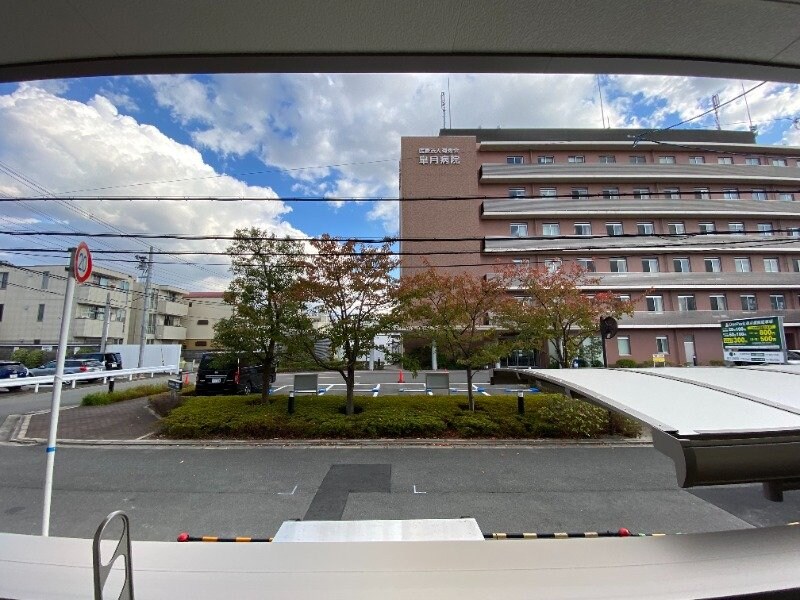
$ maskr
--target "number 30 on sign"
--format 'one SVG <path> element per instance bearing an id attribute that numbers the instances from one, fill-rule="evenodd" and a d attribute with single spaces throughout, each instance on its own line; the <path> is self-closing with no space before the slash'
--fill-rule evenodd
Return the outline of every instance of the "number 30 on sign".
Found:
<path id="1" fill-rule="evenodd" d="M 84 283 L 91 275 L 93 263 L 91 254 L 87 244 L 85 242 L 81 242 L 77 247 L 74 254 L 73 265 L 73 271 L 75 278 L 78 283 Z"/>

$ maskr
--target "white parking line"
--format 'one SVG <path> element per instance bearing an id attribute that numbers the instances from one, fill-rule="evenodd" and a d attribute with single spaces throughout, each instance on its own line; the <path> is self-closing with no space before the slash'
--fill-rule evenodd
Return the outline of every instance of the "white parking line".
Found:
<path id="1" fill-rule="evenodd" d="M 428 492 L 424 491 L 419 491 L 416 489 L 416 485 L 413 485 L 413 493 L 416 494 L 425 494 Z"/>
<path id="2" fill-rule="evenodd" d="M 373 389 L 373 397 L 375 397 L 379 395 L 381 385 L 379 382 Z"/>
<path id="3" fill-rule="evenodd" d="M 297 489 L 298 489 L 298 485 L 295 485 L 292 491 L 290 492 L 278 492 L 278 495 L 294 495 Z"/>

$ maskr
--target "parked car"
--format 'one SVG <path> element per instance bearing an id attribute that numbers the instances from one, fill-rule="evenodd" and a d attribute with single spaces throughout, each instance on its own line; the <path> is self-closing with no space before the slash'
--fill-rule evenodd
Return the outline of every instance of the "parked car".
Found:
<path id="1" fill-rule="evenodd" d="M 15 361 L 0 361 L 0 387 L 2 387 L 2 380 L 8 380 L 28 377 L 30 371 L 21 362 Z"/>
<path id="2" fill-rule="evenodd" d="M 789 364 L 800 365 L 800 350 L 787 350 L 787 363 Z"/>
<path id="3" fill-rule="evenodd" d="M 94 359 L 104 364 L 106 370 L 121 370 L 123 367 L 121 354 L 114 352 L 99 352 L 95 353 L 81 354 L 81 358 Z"/>
<path id="4" fill-rule="evenodd" d="M 90 372 L 104 372 L 106 368 L 104 364 L 94 359 L 81 358 L 77 359 L 65 359 L 64 366 L 64 374 L 70 374 Z M 37 376 L 54 375 L 56 371 L 56 361 L 53 360 L 40 367 L 29 370 L 30 376 Z"/>
<path id="5" fill-rule="evenodd" d="M 239 359 L 223 353 L 204 353 L 201 358 L 197 373 L 195 393 L 199 395 L 250 393 L 261 391 L 263 383 L 262 365 L 248 365 Z M 275 373 L 271 373 L 270 382 L 275 382 Z"/>

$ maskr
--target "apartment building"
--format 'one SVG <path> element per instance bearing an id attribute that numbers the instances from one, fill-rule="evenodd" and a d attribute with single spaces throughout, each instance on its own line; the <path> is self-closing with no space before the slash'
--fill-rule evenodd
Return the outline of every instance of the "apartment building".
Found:
<path id="1" fill-rule="evenodd" d="M 0 266 L 0 346 L 57 346 L 60 332 L 67 274 L 66 265 L 16 266 L 3 262 Z M 124 343 L 128 336 L 130 325 L 130 307 L 134 278 L 129 275 L 96 265 L 88 282 L 76 286 L 68 343 L 72 346 L 99 346 L 101 342 L 107 298 L 110 302 L 110 319 L 107 343 Z"/>
<path id="2" fill-rule="evenodd" d="M 192 292 L 186 295 L 188 306 L 185 347 L 188 350 L 206 351 L 211 348 L 214 335 L 214 326 L 220 319 L 229 318 L 232 314 L 233 309 L 232 305 L 225 303 L 223 299 L 223 292 Z"/>
<path id="3" fill-rule="evenodd" d="M 528 261 L 554 268 L 563 264 L 580 264 L 600 280 L 585 293 L 607 290 L 635 300 L 635 315 L 621 319 L 618 338 L 608 343 L 609 362 L 625 357 L 643 362 L 659 351 L 673 364 L 705 364 L 722 358 L 719 322 L 728 319 L 774 315 L 783 316 L 788 347 L 800 347 L 800 148 L 759 145 L 751 131 L 677 130 L 654 132 L 639 130 L 478 129 L 474 130 L 442 130 L 439 136 L 402 138 L 400 189 L 401 204 L 400 229 L 402 238 L 463 238 L 456 241 L 403 241 L 401 251 L 416 254 L 402 256 L 401 274 L 420 267 L 424 258 L 438 268 L 472 271 L 490 277 L 499 262 Z"/>
<path id="4" fill-rule="evenodd" d="M 146 344 L 183 344 L 186 338 L 186 321 L 188 313 L 188 303 L 186 299 L 187 292 L 179 288 L 168 285 L 151 284 L 150 297 L 148 308 L 148 322 L 146 328 Z M 145 302 L 144 285 L 140 283 L 135 283 L 131 314 L 131 325 L 128 343 L 139 344 L 141 337 L 141 322 Z"/>

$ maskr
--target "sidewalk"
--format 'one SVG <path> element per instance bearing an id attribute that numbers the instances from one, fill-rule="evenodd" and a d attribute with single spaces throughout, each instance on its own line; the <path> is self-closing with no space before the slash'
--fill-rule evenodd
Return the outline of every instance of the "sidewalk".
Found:
<path id="1" fill-rule="evenodd" d="M 58 440 L 137 440 L 154 433 L 159 419 L 149 410 L 147 397 L 119 402 L 105 406 L 75 407 L 59 411 Z M 17 438 L 47 439 L 50 421 L 50 410 L 24 417 Z"/>

